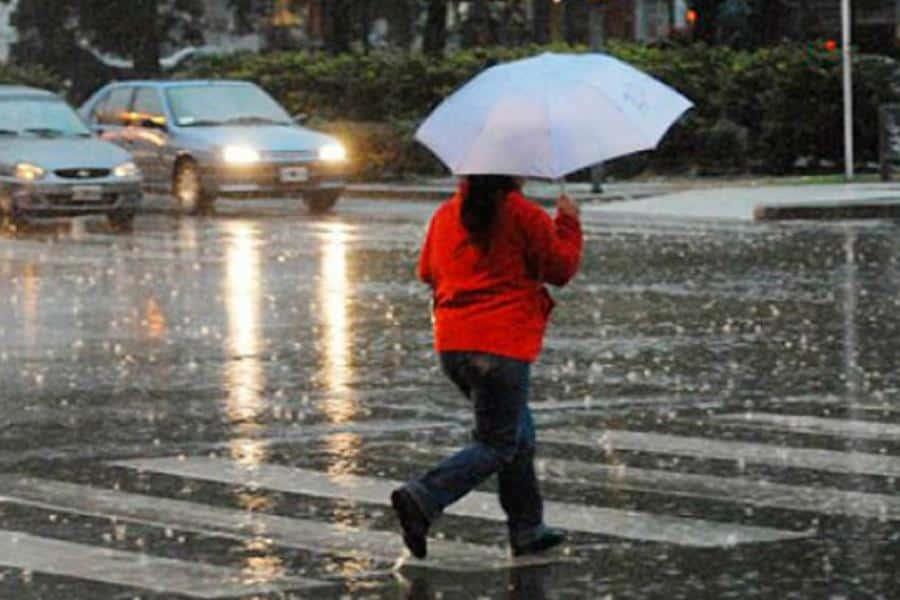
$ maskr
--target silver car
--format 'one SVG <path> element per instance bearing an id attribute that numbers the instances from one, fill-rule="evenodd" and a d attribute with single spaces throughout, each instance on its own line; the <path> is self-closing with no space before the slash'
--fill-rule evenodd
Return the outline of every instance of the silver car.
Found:
<path id="1" fill-rule="evenodd" d="M 83 117 L 105 139 L 118 144 L 132 153 L 144 176 L 145 190 L 174 194 L 182 212 L 203 213 L 212 210 L 216 197 L 281 197 L 302 198 L 311 212 L 323 212 L 332 208 L 344 190 L 347 156 L 344 147 L 334 138 L 299 125 L 275 100 L 254 84 L 240 81 L 134 81 L 109 84 L 93 95 L 80 109 Z"/>
<path id="2" fill-rule="evenodd" d="M 0 85 L 0 218 L 6 224 L 18 225 L 33 218 L 74 216 L 88 214 L 105 214 L 115 227 L 129 228 L 142 197 L 139 171 L 129 154 L 117 146 L 96 138 L 71 107 L 51 92 L 27 87 Z"/>

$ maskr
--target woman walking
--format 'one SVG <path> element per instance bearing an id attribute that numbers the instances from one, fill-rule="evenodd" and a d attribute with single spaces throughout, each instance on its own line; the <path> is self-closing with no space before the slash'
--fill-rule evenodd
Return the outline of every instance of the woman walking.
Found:
<path id="1" fill-rule="evenodd" d="M 415 557 L 424 558 L 427 553 L 426 534 L 443 510 L 496 472 L 498 476 L 500 503 L 506 513 L 511 551 L 515 556 L 538 552 L 562 543 L 564 532 L 544 525 L 542 501 L 534 469 L 535 433 L 528 401 L 531 363 L 538 357 L 553 302 L 544 284 L 563 286 L 576 274 L 581 258 L 582 236 L 577 205 L 564 195 L 558 199 L 556 219 L 521 195 L 521 180 L 501 175 L 471 175 L 461 185 L 457 194 L 439 208 L 431 220 L 418 265 L 418 276 L 432 288 L 435 344 L 443 371 L 473 404 L 475 421 L 472 443 L 424 474 L 391 492 L 391 502 L 401 524 L 404 542 Z"/>

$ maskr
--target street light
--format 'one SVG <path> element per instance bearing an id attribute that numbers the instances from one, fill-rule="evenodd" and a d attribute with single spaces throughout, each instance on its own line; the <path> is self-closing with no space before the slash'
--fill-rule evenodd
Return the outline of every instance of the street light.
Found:
<path id="1" fill-rule="evenodd" d="M 852 180 L 854 175 L 853 156 L 852 79 L 851 68 L 851 33 L 850 0 L 841 0 L 842 34 L 843 91 L 844 105 L 844 120 L 845 174 L 847 181 Z"/>

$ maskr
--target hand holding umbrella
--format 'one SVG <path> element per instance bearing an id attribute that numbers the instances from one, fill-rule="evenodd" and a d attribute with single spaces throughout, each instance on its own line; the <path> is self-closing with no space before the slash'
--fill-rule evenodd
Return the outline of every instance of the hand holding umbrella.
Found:
<path id="1" fill-rule="evenodd" d="M 577 204 L 567 195 L 564 193 L 558 198 L 556 206 L 559 213 L 570 216 L 578 220 L 580 214 L 580 210 Z"/>

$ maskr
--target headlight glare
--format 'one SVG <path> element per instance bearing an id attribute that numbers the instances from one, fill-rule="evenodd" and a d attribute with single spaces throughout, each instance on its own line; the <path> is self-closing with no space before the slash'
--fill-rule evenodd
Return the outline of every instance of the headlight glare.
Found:
<path id="1" fill-rule="evenodd" d="M 41 179 L 46 175 L 46 170 L 39 166 L 29 163 L 23 162 L 17 164 L 15 168 L 15 178 L 26 181 L 33 181 Z"/>
<path id="2" fill-rule="evenodd" d="M 124 178 L 129 178 L 138 177 L 140 174 L 138 167 L 134 162 L 129 161 L 119 165 L 112 170 L 115 177 Z"/>
<path id="3" fill-rule="evenodd" d="M 260 161 L 260 153 L 255 149 L 249 146 L 231 145 L 223 148 L 223 159 L 230 164 L 251 164 Z"/>
<path id="4" fill-rule="evenodd" d="M 340 143 L 332 143 L 324 146 L 319 149 L 319 159 L 328 162 L 340 162 L 347 159 L 347 151 Z"/>

